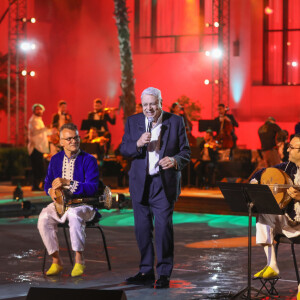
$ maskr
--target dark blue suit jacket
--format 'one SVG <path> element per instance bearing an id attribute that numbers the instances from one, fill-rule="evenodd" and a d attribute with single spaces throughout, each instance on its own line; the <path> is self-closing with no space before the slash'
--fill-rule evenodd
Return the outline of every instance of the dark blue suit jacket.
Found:
<path id="1" fill-rule="evenodd" d="M 176 158 L 178 169 L 172 168 L 165 170 L 160 169 L 160 175 L 166 196 L 169 201 L 176 201 L 180 193 L 180 187 L 181 171 L 189 161 L 190 157 L 190 149 L 186 134 L 184 123 L 182 117 L 167 112 L 163 112 L 159 158 L 160 159 L 167 156 Z M 141 113 L 129 117 L 125 127 L 125 131 L 120 148 L 122 155 L 132 158 L 131 168 L 129 172 L 129 190 L 133 201 L 141 202 L 143 195 L 147 172 L 147 162 L 146 147 L 138 149 L 137 146 L 137 141 L 146 130 L 145 125 L 145 115 Z"/>

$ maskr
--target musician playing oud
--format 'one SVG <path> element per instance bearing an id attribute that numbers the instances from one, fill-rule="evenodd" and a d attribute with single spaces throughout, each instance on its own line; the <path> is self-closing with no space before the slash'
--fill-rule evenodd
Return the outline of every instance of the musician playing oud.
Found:
<path id="1" fill-rule="evenodd" d="M 289 238 L 293 238 L 300 235 L 300 190 L 291 186 L 286 189 L 286 193 L 291 197 L 291 200 L 285 208 L 285 214 L 283 215 L 259 214 L 257 219 L 256 228 L 256 243 L 263 246 L 267 259 L 267 263 L 265 267 L 254 275 L 254 277 L 268 278 L 279 275 L 279 270 L 275 254 L 274 243 L 274 236 L 279 233 L 284 235 Z M 300 134 L 296 134 L 290 143 L 288 148 L 289 158 L 289 162 L 284 162 L 273 167 L 283 171 L 290 177 L 294 184 L 300 188 Z M 260 183 L 264 169 L 263 169 L 254 174 L 251 183 Z M 297 300 L 300 300 L 300 284 L 298 288 Z M 271 179 L 270 181 L 275 181 Z"/>
<path id="2" fill-rule="evenodd" d="M 97 193 L 99 181 L 99 173 L 96 159 L 91 155 L 79 149 L 80 143 L 80 139 L 76 125 L 69 123 L 63 125 L 60 129 L 60 143 L 63 150 L 52 157 L 48 169 L 44 187 L 47 194 L 51 196 L 53 202 L 43 209 L 38 220 L 38 228 L 44 244 L 48 252 L 52 257 L 52 265 L 45 275 L 58 275 L 63 269 L 62 262 L 59 253 L 59 248 L 57 236 L 57 223 L 65 223 L 68 219 L 69 225 L 72 250 L 75 251 L 75 264 L 71 274 L 72 278 L 83 274 L 85 267 L 83 253 L 85 242 L 85 222 L 90 221 L 94 218 L 96 211 L 92 206 L 87 205 L 69 206 L 64 213 L 60 214 L 57 208 L 59 191 L 63 190 L 73 198 L 91 197 Z"/>

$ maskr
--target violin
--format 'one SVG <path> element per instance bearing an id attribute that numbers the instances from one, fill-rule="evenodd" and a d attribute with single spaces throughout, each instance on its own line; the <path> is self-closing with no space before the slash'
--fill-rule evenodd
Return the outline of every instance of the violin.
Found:
<path id="1" fill-rule="evenodd" d="M 232 125 L 231 121 L 225 119 L 225 117 L 222 117 L 220 129 L 218 135 L 216 136 L 216 140 L 218 141 L 221 146 L 221 148 L 225 149 L 232 148 L 234 144 L 233 139 L 231 133 L 233 129 L 233 125 Z"/>
<path id="2" fill-rule="evenodd" d="M 293 185 L 293 182 L 289 176 L 283 171 L 279 169 L 270 167 L 271 168 L 266 168 L 263 172 L 261 178 L 261 184 L 268 185 L 280 208 L 283 209 L 288 205 L 292 198 L 291 197 L 287 192 L 288 188 L 293 187 L 300 190 L 300 186 L 296 185 Z"/>

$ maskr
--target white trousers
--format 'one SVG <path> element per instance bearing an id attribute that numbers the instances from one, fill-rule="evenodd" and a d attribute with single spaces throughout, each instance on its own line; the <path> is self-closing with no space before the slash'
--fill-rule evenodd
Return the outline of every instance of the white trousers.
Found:
<path id="1" fill-rule="evenodd" d="M 300 235 L 300 223 L 295 226 L 289 224 L 287 216 L 283 215 L 259 214 L 257 218 L 256 227 L 256 244 L 263 244 L 272 245 L 274 241 L 274 236 L 277 234 L 284 234 L 287 238 L 292 238 Z"/>
<path id="2" fill-rule="evenodd" d="M 64 223 L 67 219 L 69 222 L 69 230 L 70 234 L 71 246 L 73 251 L 83 251 L 85 244 L 85 222 L 90 221 L 94 218 L 95 212 L 92 206 L 87 205 L 83 205 L 75 207 L 70 207 L 64 214 L 61 218 L 57 215 L 55 208 L 54 203 L 50 203 L 46 208 L 44 208 L 41 212 L 38 219 L 38 224 L 37 226 L 42 239 L 45 246 L 49 255 L 53 254 L 54 252 L 59 251 L 59 247 L 57 235 L 57 223 Z"/>

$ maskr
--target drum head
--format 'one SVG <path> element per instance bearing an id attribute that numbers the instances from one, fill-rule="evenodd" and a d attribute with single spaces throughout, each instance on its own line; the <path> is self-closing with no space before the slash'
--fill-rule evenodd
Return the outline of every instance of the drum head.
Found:
<path id="1" fill-rule="evenodd" d="M 110 209 L 112 206 L 112 195 L 111 190 L 107 185 L 104 190 L 103 196 L 104 198 L 104 206 L 106 209 Z"/>

